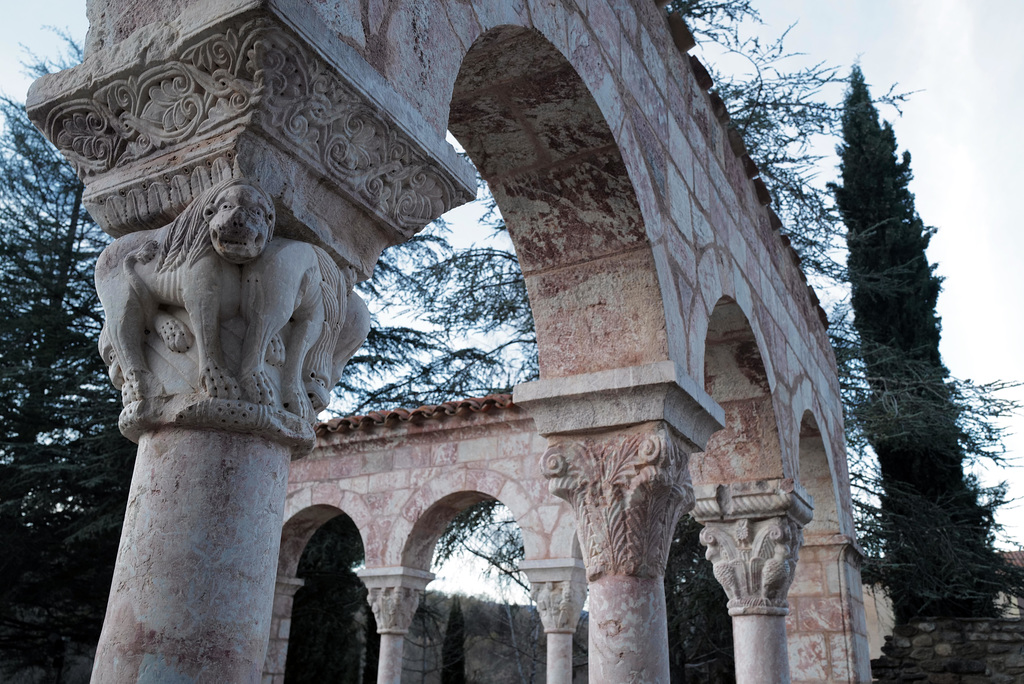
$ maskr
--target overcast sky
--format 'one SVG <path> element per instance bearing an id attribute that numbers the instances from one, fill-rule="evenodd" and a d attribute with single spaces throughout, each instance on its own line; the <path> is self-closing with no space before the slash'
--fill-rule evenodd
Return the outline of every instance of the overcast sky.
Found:
<path id="1" fill-rule="evenodd" d="M 896 82 L 902 90 L 917 91 L 902 108 L 902 117 L 892 110 L 882 112 L 894 125 L 900 148 L 911 150 L 917 208 L 926 223 L 940 228 L 928 254 L 945 280 L 938 308 L 943 320 L 942 354 L 953 375 L 978 381 L 1024 379 L 1021 338 L 1024 333 L 1024 241 L 1016 201 L 1023 195 L 1018 168 L 1024 158 L 1019 112 L 1024 111 L 1020 90 L 1024 82 L 1024 50 L 1019 49 L 1019 31 L 1024 25 L 1024 3 L 1017 0 L 857 0 L 754 0 L 765 21 L 765 35 L 774 35 L 796 22 L 786 42 L 788 48 L 848 69 L 857 60 L 877 94 Z M 86 32 L 85 0 L 39 0 L 6 7 L 0 30 L 0 91 L 22 100 L 29 84 L 18 63 L 25 57 L 18 44 L 24 44 L 41 56 L 56 56 L 59 40 L 42 26 L 54 25 L 82 41 Z M 1000 518 L 1014 537 L 1024 542 L 1024 504 L 1005 510 Z M 1012 496 L 1024 497 L 1024 469 L 993 472 L 988 478 L 1010 480 Z M 1011 455 L 1024 456 L 1024 420 L 1018 418 L 1006 443 Z M 835 177 L 834 161 L 821 169 L 825 180 Z M 1014 395 L 1024 401 L 1024 390 Z"/>

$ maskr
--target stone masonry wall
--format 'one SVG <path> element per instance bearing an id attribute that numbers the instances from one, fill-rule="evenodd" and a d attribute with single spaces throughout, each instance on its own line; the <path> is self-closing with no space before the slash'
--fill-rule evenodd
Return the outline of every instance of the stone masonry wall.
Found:
<path id="1" fill-rule="evenodd" d="M 1024 622 L 1019 619 L 943 619 L 917 620 L 908 625 L 897 626 L 892 636 L 886 638 L 882 657 L 872 662 L 872 674 L 879 684 L 918 682 L 922 684 L 1024 684 Z"/>

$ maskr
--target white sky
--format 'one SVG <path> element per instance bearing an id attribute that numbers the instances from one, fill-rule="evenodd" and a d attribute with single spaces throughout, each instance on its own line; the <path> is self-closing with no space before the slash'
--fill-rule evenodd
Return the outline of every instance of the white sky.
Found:
<path id="1" fill-rule="evenodd" d="M 896 81 L 902 90 L 916 91 L 899 116 L 893 111 L 882 112 L 894 125 L 900 148 L 911 150 L 917 208 L 926 224 L 940 227 L 928 254 L 945 280 L 938 307 L 943 320 L 942 354 L 953 375 L 978 381 L 1024 379 L 1024 357 L 1020 341 L 1024 333 L 1024 238 L 1015 203 L 1022 193 L 1018 166 L 1024 159 L 1019 112 L 1024 109 L 1020 91 L 1024 81 L 1024 51 L 1019 48 L 1018 33 L 1024 25 L 1024 3 L 1019 0 L 857 0 L 762 0 L 755 2 L 767 24 L 766 35 L 773 35 L 796 23 L 785 44 L 790 50 L 807 53 L 809 59 L 841 65 L 845 72 L 857 59 L 877 94 Z M 56 56 L 59 40 L 41 26 L 54 25 L 83 41 L 86 29 L 84 0 L 40 0 L 6 6 L 0 28 L 0 91 L 22 100 L 29 84 L 18 63 L 25 57 L 18 44 L 26 44 L 40 56 Z M 1000 517 L 1011 536 L 1024 542 L 1024 504 L 1006 509 Z M 988 480 L 1010 480 L 1012 497 L 1024 497 L 1024 470 L 1018 468 L 989 473 Z M 1011 456 L 1024 454 L 1024 419 L 1015 419 L 1005 443 Z M 821 169 L 827 180 L 835 176 L 834 166 Z M 1024 390 L 1014 395 L 1024 402 Z"/>

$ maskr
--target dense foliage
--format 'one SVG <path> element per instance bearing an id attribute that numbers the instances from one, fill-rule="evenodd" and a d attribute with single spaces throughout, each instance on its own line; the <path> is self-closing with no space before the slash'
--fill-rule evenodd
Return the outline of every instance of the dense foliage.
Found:
<path id="1" fill-rule="evenodd" d="M 71 169 L 29 121 L 21 104 L 2 98 L 0 112 L 4 128 L 0 144 L 0 351 L 0 544 L 6 551 L 0 559 L 0 660 L 10 667 L 41 666 L 59 679 L 65 657 L 90 648 L 98 638 L 108 594 L 135 449 L 116 429 L 121 399 L 111 385 L 96 348 L 102 318 L 92 279 L 94 262 L 107 240 L 82 207 L 83 186 Z"/>
<path id="2" fill-rule="evenodd" d="M 446 624 L 441 654 L 442 661 L 441 672 L 441 684 L 466 684 L 465 622 L 459 597 L 455 596 L 452 601 Z"/>
<path id="3" fill-rule="evenodd" d="M 996 613 L 996 595 L 1014 585 L 1020 586 L 1021 574 L 1006 565 L 994 548 L 994 504 L 1001 492 L 983 493 L 976 480 L 963 472 L 974 441 L 959 419 L 970 410 L 950 383 L 939 353 L 940 323 L 935 310 L 941 282 L 925 253 L 934 231 L 918 217 L 910 190 L 910 153 L 898 156 L 895 136 L 889 122 L 881 122 L 859 67 L 853 68 L 842 116 L 841 183 L 832 186 L 846 229 L 851 304 L 865 389 L 852 411 L 855 424 L 877 457 L 881 488 L 876 492 L 881 501 L 872 538 L 876 553 L 865 574 L 886 586 L 900 622 L 915 616 L 979 617 Z"/>

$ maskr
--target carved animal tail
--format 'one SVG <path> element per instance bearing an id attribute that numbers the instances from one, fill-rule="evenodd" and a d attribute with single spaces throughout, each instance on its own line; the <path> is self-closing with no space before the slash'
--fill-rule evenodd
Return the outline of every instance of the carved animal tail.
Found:
<path id="1" fill-rule="evenodd" d="M 319 266 L 321 299 L 323 303 L 324 321 L 321 333 L 310 349 L 305 366 L 307 381 L 312 381 L 315 386 L 308 389 L 318 392 L 319 396 L 313 398 L 315 408 L 319 411 L 324 407 L 317 407 L 316 403 L 323 403 L 325 407 L 335 378 L 334 355 L 344 322 L 347 284 L 341 270 L 323 249 L 313 246 Z"/>

